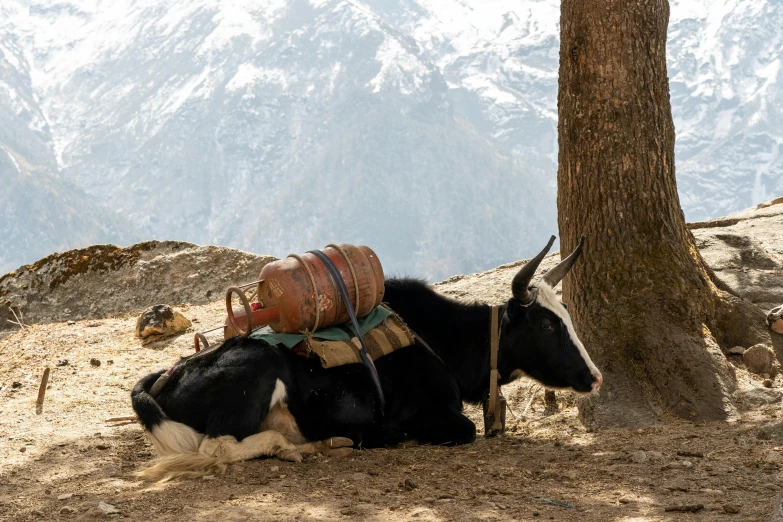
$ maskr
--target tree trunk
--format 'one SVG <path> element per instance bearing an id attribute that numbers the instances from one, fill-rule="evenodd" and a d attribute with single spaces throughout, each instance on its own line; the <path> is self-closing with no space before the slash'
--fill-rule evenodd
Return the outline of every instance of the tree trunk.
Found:
<path id="1" fill-rule="evenodd" d="M 562 0 L 558 110 L 559 124 L 558 210 L 562 252 L 571 252 L 582 232 L 589 235 L 582 257 L 563 284 L 563 293 L 580 336 L 605 378 L 600 394 L 581 402 L 580 412 L 585 422 L 631 426 L 649 425 L 668 415 L 695 420 L 727 419 L 733 416 L 734 374 L 715 339 L 722 336 L 715 326 L 736 311 L 739 300 L 718 289 L 696 248 L 680 208 L 674 172 L 674 129 L 670 106 L 665 52 L 669 9 L 667 0 Z"/>

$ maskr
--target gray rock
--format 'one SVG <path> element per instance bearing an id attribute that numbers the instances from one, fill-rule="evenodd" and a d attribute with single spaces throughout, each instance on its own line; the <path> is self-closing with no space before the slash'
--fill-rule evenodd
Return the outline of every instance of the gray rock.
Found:
<path id="1" fill-rule="evenodd" d="M 136 326 L 136 336 L 143 338 L 147 338 L 154 335 L 166 337 L 179 334 L 191 327 L 192 323 L 179 312 L 174 310 L 170 306 L 161 304 L 147 308 L 139 317 Z"/>
<path id="2" fill-rule="evenodd" d="M 663 454 L 659 452 L 655 451 L 648 451 L 647 450 L 646 455 L 649 461 L 653 463 L 661 463 L 665 461 L 665 458 Z"/>
<path id="3" fill-rule="evenodd" d="M 783 235 L 778 232 L 783 226 L 783 204 L 764 204 L 727 217 L 699 223 L 692 223 L 688 225 L 696 238 L 697 246 L 703 258 L 719 279 L 736 293 L 759 306 L 763 312 L 783 302 Z"/>
<path id="4" fill-rule="evenodd" d="M 772 375 L 775 371 L 774 367 L 776 359 L 775 353 L 769 345 L 761 344 L 756 344 L 744 352 L 743 359 L 749 371 L 758 374 L 767 374 Z"/>
<path id="5" fill-rule="evenodd" d="M 355 481 L 359 481 L 368 479 L 373 477 L 369 474 L 365 473 L 356 473 L 352 475 L 351 474 L 351 479 Z"/>
<path id="6" fill-rule="evenodd" d="M 108 515 L 119 514 L 120 512 L 116 507 L 110 504 L 100 501 L 97 506 L 99 511 L 100 511 L 104 514 Z"/>
<path id="7" fill-rule="evenodd" d="M 631 459 L 634 463 L 641 464 L 647 462 L 648 458 L 647 454 L 643 451 L 639 450 L 631 453 Z"/>
<path id="8" fill-rule="evenodd" d="M 746 350 L 748 350 L 744 347 L 740 346 L 734 346 L 728 350 L 727 354 L 732 355 L 743 355 Z"/>
<path id="9" fill-rule="evenodd" d="M 771 424 L 762 427 L 756 437 L 762 440 L 776 440 L 778 441 L 783 440 L 783 422 L 779 422 Z"/>
<path id="10" fill-rule="evenodd" d="M 743 390 L 735 393 L 735 397 L 738 402 L 738 408 L 747 410 L 754 407 L 777 403 L 780 403 L 783 398 L 783 393 L 780 389 L 774 388 L 756 388 L 749 390 Z"/>

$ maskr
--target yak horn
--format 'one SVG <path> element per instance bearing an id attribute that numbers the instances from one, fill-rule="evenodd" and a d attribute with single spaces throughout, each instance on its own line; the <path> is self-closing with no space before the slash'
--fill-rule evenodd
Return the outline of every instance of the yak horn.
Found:
<path id="1" fill-rule="evenodd" d="M 557 265 L 546 273 L 543 277 L 543 281 L 553 287 L 559 283 L 571 269 L 580 255 L 583 247 L 584 242 L 587 236 L 584 233 L 580 238 L 579 243 L 573 252 L 568 257 L 564 259 Z"/>
<path id="2" fill-rule="evenodd" d="M 528 289 L 531 281 L 539 265 L 551 247 L 555 239 L 554 234 L 550 239 L 545 248 L 536 256 L 528 261 L 519 271 L 514 277 L 512 281 L 512 296 L 524 304 L 529 304 L 533 299 Z"/>

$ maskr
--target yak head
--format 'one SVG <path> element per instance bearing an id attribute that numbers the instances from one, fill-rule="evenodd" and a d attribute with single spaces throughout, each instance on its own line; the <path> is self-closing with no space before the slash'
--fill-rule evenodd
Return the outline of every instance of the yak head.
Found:
<path id="1" fill-rule="evenodd" d="M 538 283 L 530 284 L 538 266 L 553 244 L 555 236 L 551 237 L 548 244 L 540 253 L 521 268 L 512 281 L 512 298 L 507 302 L 501 324 L 499 357 L 498 362 L 501 375 L 507 376 L 506 380 L 512 380 L 523 375 L 533 378 L 547 388 L 558 389 L 572 389 L 578 392 L 587 393 L 598 389 L 602 382 L 602 375 L 591 360 L 575 331 L 570 315 L 564 304 L 557 298 L 553 289 L 572 267 L 580 255 L 586 237 L 584 234 L 574 252 L 552 269 Z"/>

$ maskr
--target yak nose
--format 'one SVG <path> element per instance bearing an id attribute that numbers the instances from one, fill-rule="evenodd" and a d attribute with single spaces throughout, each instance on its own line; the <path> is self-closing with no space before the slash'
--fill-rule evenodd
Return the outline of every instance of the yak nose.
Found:
<path id="1" fill-rule="evenodd" d="M 603 378 L 601 374 L 599 373 L 597 374 L 592 376 L 592 389 L 594 390 L 598 390 L 603 382 Z"/>

